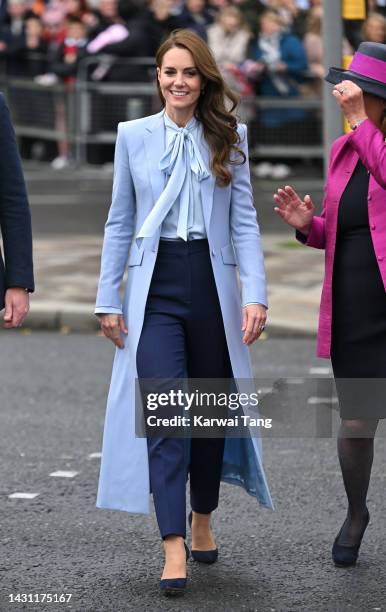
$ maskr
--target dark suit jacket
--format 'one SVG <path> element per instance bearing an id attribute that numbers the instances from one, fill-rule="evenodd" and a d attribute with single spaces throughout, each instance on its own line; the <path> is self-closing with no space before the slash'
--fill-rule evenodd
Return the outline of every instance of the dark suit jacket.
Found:
<path id="1" fill-rule="evenodd" d="M 3 95 L 0 93 L 0 227 L 3 241 L 4 253 L 4 261 L 0 253 L 0 309 L 4 308 L 4 297 L 6 289 L 12 287 L 20 287 L 25 288 L 32 292 L 34 288 L 32 253 L 32 239 L 31 218 L 26 189 L 14 131 L 11 121 L 10 114 Z"/>

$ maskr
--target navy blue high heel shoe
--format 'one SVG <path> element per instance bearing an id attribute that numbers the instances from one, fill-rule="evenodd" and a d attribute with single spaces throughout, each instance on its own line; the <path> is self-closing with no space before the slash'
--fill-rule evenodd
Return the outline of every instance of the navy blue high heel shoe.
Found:
<path id="1" fill-rule="evenodd" d="M 195 561 L 202 563 L 208 564 L 212 564 L 216 562 L 218 558 L 218 548 L 216 548 L 211 550 L 205 551 L 196 550 L 192 549 L 191 551 L 192 557 Z M 188 520 L 190 528 L 192 527 L 192 511 L 188 515 Z"/>
<path id="2" fill-rule="evenodd" d="M 357 545 L 351 546 L 345 546 L 338 544 L 339 538 L 342 532 L 345 523 L 344 522 L 334 542 L 332 550 L 332 556 L 334 564 L 338 567 L 350 567 L 355 566 L 358 558 L 359 550 L 361 545 L 362 539 L 369 522 L 370 518 L 369 513 L 367 509 L 367 514 L 364 527 L 359 541 Z"/>
<path id="3" fill-rule="evenodd" d="M 160 588 L 163 595 L 168 596 L 174 596 L 183 595 L 186 589 L 187 582 L 187 578 L 174 578 L 170 579 L 160 579 Z M 186 560 L 188 560 L 190 555 L 189 548 L 184 541 L 184 545 L 186 554 Z"/>

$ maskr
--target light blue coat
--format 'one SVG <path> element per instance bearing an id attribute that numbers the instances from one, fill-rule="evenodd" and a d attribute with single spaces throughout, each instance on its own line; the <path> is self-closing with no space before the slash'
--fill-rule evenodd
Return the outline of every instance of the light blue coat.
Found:
<path id="1" fill-rule="evenodd" d="M 142 328 L 147 297 L 158 250 L 160 230 L 151 238 L 143 238 L 138 249 L 135 237 L 164 188 L 164 177 L 158 166 L 165 149 L 165 128 L 162 112 L 155 115 L 119 124 L 115 157 L 112 202 L 106 225 L 101 264 L 101 271 L 95 312 L 123 313 L 128 330 L 124 348 L 116 350 L 106 412 L 97 503 L 97 507 L 149 514 L 149 471 L 146 439 L 135 437 L 135 413 L 134 406 L 136 370 L 136 352 Z M 250 183 L 249 162 L 242 165 L 232 165 L 233 181 L 228 187 L 218 187 L 212 174 L 201 182 L 201 190 L 206 231 L 210 247 L 211 259 L 222 312 L 229 353 L 236 383 L 241 393 L 251 384 L 252 372 L 248 348 L 242 342 L 241 320 L 242 306 L 236 268 L 238 262 L 243 303 L 255 302 L 267 304 L 263 256 Z M 242 439 L 226 438 L 221 480 L 242 486 L 264 506 L 273 508 L 261 461 L 260 439 L 249 437 Z M 210 169 L 210 150 L 203 140 L 199 146 L 206 165 Z M 240 123 L 238 129 L 242 139 L 241 147 L 247 156 L 246 126 Z M 119 291 L 126 267 L 128 274 L 122 306 Z"/>

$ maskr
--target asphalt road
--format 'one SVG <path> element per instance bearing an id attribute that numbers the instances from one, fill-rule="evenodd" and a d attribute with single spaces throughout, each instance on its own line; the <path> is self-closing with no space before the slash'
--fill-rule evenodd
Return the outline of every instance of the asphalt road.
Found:
<path id="1" fill-rule="evenodd" d="M 385 437 L 379 438 L 369 501 L 371 522 L 364 541 L 358 566 L 349 570 L 336 569 L 331 562 L 330 553 L 332 542 L 345 514 L 345 504 L 333 438 L 298 437 L 270 438 L 264 442 L 265 467 L 276 507 L 275 512 L 260 508 L 254 500 L 237 487 L 222 485 L 220 506 L 214 517 L 214 528 L 220 551 L 219 562 L 212 567 L 199 567 L 189 561 L 189 588 L 184 598 L 177 601 L 164 600 L 158 594 L 158 582 L 162 567 L 162 549 L 153 512 L 149 517 L 96 509 L 94 505 L 100 460 L 89 456 L 100 451 L 106 396 L 113 354 L 112 346 L 102 337 L 43 333 L 0 332 L 0 369 L 2 381 L 1 411 L 0 512 L 1 538 L 0 569 L 0 610 L 72 610 L 78 612 L 174 611 L 343 612 L 386 610 L 385 577 Z M 315 359 L 312 340 L 268 340 L 258 342 L 253 352 L 254 373 L 259 377 L 301 377 L 308 381 L 311 367 L 328 367 L 328 362 Z M 9 595 L 18 593 L 72 593 L 71 602 L 59 604 L 9 603 Z M 15 492 L 38 493 L 34 499 L 12 499 L 8 496 Z M 59 470 L 78 472 L 74 477 L 54 477 L 49 474 Z"/>

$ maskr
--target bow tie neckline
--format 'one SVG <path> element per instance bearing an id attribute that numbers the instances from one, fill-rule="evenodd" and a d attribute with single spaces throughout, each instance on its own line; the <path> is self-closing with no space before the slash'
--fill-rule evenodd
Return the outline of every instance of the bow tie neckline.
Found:
<path id="1" fill-rule="evenodd" d="M 180 205 L 177 228 L 177 236 L 186 241 L 189 229 L 193 224 L 193 201 L 194 195 L 192 185 L 192 174 L 194 174 L 199 182 L 210 176 L 193 133 L 199 122 L 193 116 L 185 127 L 179 127 L 168 116 L 165 111 L 163 117 L 166 129 L 170 129 L 174 133 L 159 163 L 159 169 L 165 173 L 169 178 L 164 190 L 161 194 L 142 226 L 136 237 L 136 239 L 153 236 L 178 198 Z"/>

